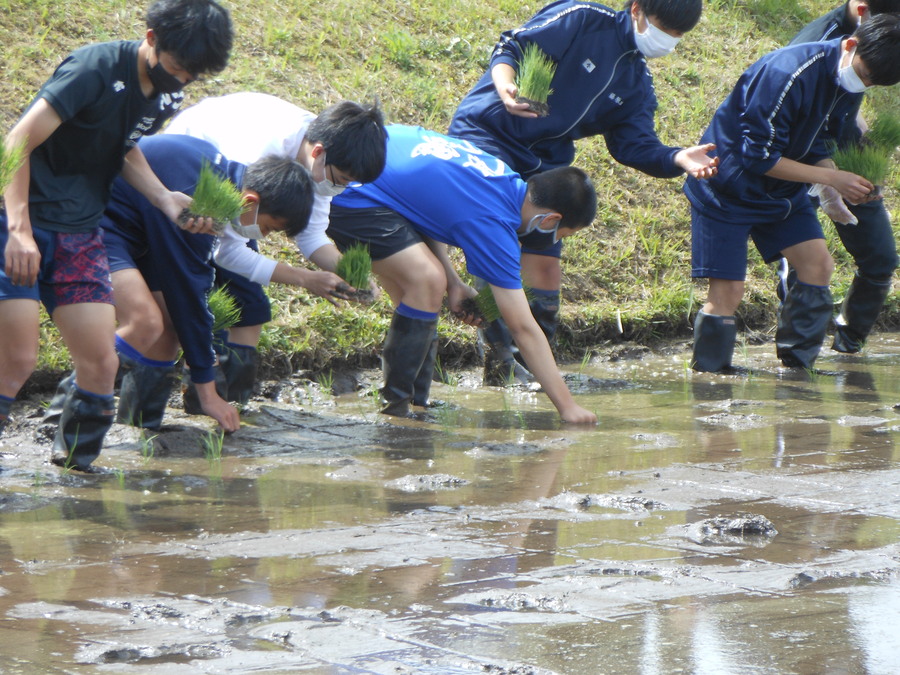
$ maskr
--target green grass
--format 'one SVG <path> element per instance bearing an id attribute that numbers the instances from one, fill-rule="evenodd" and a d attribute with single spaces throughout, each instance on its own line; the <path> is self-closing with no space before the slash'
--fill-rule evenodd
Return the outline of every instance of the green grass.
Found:
<path id="1" fill-rule="evenodd" d="M 343 254 L 337 265 L 336 273 L 351 286 L 359 290 L 368 290 L 372 266 L 372 260 L 367 246 L 363 244 L 358 244 L 348 248 Z"/>
<path id="2" fill-rule="evenodd" d="M 502 31 L 516 27 L 542 7 L 545 1 L 391 0 L 375 3 L 339 0 L 311 5 L 301 0 L 250 0 L 230 5 L 237 33 L 230 66 L 220 74 L 186 87 L 186 105 L 207 96 L 250 90 L 274 94 L 314 112 L 345 98 L 380 101 L 389 122 L 418 124 L 444 132 L 459 101 L 483 74 L 491 51 Z M 600 209 L 594 226 L 567 240 L 563 254 L 564 283 L 559 338 L 560 356 L 579 363 L 585 350 L 602 342 L 691 335 L 685 312 L 706 297 L 706 284 L 690 280 L 690 213 L 679 180 L 655 179 L 615 162 L 601 137 L 577 141 L 575 163 L 591 175 L 597 188 Z M 696 144 L 715 110 L 746 67 L 762 55 L 786 43 L 805 22 L 834 8 L 837 0 L 707 0 L 699 25 L 685 36 L 672 56 L 648 62 L 658 99 L 657 130 L 664 143 L 682 146 Z M 61 60 L 76 47 L 100 40 L 141 38 L 147 4 L 108 0 L 57 2 L 0 0 L 0 119 L 0 133 L 8 130 Z M 273 286 L 268 289 L 276 319 L 264 329 L 262 348 L 267 363 L 286 363 L 292 368 L 338 369 L 342 364 L 375 366 L 392 310 L 385 299 L 361 310 L 347 303 L 338 308 L 299 289 Z M 752 252 L 748 268 L 746 297 L 738 311 L 742 321 L 758 331 L 773 327 L 777 303 L 774 291 L 775 271 Z M 475 358 L 475 330 L 445 317 L 440 323 L 441 361 L 446 371 Z M 867 94 L 867 116 L 872 120 L 899 105 L 898 88 L 878 88 Z M 836 287 L 852 278 L 853 268 L 827 220 L 823 220 L 827 241 L 838 262 Z M 55 331 L 43 323 L 41 368 L 67 358 Z M 304 264 L 293 245 L 272 237 L 260 243 L 264 253 L 290 264 Z M 889 298 L 882 325 L 900 324 L 900 301 L 894 293 Z M 888 177 L 887 208 L 896 209 L 893 194 L 896 177 Z M 623 2 L 604 3 L 619 8 Z"/>

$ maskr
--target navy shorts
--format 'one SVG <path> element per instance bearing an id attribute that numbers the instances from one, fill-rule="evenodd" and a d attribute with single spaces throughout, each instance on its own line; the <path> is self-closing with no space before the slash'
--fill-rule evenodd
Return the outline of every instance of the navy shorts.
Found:
<path id="1" fill-rule="evenodd" d="M 782 221 L 750 224 L 738 224 L 702 214 L 696 208 L 692 208 L 692 278 L 710 278 L 743 281 L 746 276 L 748 249 L 748 240 L 752 239 L 764 261 L 769 264 L 782 257 L 781 252 L 788 247 L 810 240 L 825 238 L 814 207 L 811 202 Z"/>
<path id="2" fill-rule="evenodd" d="M 377 207 L 353 209 L 332 205 L 330 213 L 330 222 L 327 233 L 342 253 L 352 246 L 361 243 L 367 245 L 373 261 L 379 261 L 412 246 L 424 242 L 410 221 L 398 213 L 386 207 Z"/>
<path id="3" fill-rule="evenodd" d="M 43 303 L 51 317 L 56 307 L 84 303 L 113 304 L 113 298 L 109 265 L 99 228 L 84 233 L 63 233 L 32 226 L 32 234 L 41 256 L 37 284 L 30 286 L 14 285 L 5 273 L 5 250 L 8 238 L 5 214 L 0 214 L 0 300 L 19 299 L 32 299 Z"/>

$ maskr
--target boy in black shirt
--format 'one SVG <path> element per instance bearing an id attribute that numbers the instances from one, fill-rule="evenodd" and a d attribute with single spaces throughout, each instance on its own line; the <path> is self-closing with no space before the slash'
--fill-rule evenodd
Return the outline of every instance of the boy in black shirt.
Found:
<path id="1" fill-rule="evenodd" d="M 63 61 L 7 136 L 8 147 L 24 144 L 26 159 L 4 194 L 6 212 L 0 212 L 0 427 L 5 423 L 12 401 L 35 367 L 38 351 L 39 302 L 43 302 L 71 354 L 75 369 L 74 385 L 67 394 L 54 443 L 53 463 L 88 472 L 114 417 L 113 388 L 118 362 L 114 347 L 115 321 L 108 265 L 98 226 L 114 178 L 119 174 L 173 220 L 191 203 L 189 196 L 166 189 L 149 167 L 136 142 L 143 136 L 154 133 L 181 103 L 181 88 L 201 75 L 224 69 L 234 37 L 229 12 L 212 0 L 158 0 L 148 9 L 146 37 L 141 41 L 116 41 L 79 48 Z M 191 222 L 188 229 L 201 232 L 209 223 Z"/>

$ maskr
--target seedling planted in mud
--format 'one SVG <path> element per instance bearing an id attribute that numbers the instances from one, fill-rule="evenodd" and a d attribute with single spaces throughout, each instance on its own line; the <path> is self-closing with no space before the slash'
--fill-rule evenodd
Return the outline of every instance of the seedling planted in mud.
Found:
<path id="1" fill-rule="evenodd" d="M 213 324 L 212 331 L 214 334 L 227 329 L 233 326 L 240 321 L 241 315 L 241 309 L 233 295 L 228 292 L 226 287 L 223 286 L 215 289 L 208 297 L 208 306 L 210 311 L 213 316 Z"/>
<path id="2" fill-rule="evenodd" d="M 0 138 L 0 194 L 7 188 L 15 173 L 21 167 L 24 157 L 24 143 L 20 143 L 16 145 L 7 147 L 4 139 Z"/>
<path id="3" fill-rule="evenodd" d="M 222 459 L 224 440 L 224 431 L 219 431 L 209 430 L 206 435 L 202 437 L 202 447 L 204 455 L 210 464 L 219 463 Z"/>
<path id="4" fill-rule="evenodd" d="M 543 117 L 549 115 L 548 97 L 553 92 L 551 85 L 557 66 L 540 48 L 536 43 L 530 43 L 525 48 L 522 59 L 517 63 L 516 85 L 518 90 L 517 102 L 528 103 L 532 111 Z"/>
<path id="5" fill-rule="evenodd" d="M 217 233 L 222 231 L 227 224 L 240 216 L 247 204 L 242 193 L 229 179 L 217 175 L 208 162 L 204 162 L 200 172 L 190 208 L 182 216 L 185 220 L 190 217 L 207 217 L 212 219 L 215 224 L 214 228 Z"/>
<path id="6" fill-rule="evenodd" d="M 156 434 L 149 436 L 143 431 L 142 431 L 139 438 L 140 449 L 141 455 L 145 464 L 149 463 L 152 459 L 155 453 L 155 447 L 154 440 L 157 438 L 158 434 Z"/>

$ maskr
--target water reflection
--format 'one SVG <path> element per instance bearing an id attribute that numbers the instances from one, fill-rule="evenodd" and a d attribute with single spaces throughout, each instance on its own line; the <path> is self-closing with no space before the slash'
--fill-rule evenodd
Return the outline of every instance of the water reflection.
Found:
<path id="1" fill-rule="evenodd" d="M 89 671 L 112 654 L 149 667 L 236 670 L 246 661 L 256 671 L 378 672 L 398 664 L 414 673 L 515 667 L 561 672 L 818 672 L 830 670 L 885 672 L 900 645 L 885 629 L 900 612 L 896 576 L 900 571 L 900 463 L 895 444 L 900 343 L 890 338 L 871 345 L 865 358 L 824 357 L 823 367 L 837 375 L 788 374 L 770 365 L 768 349 L 749 350 L 750 375 L 730 376 L 686 373 L 677 357 L 603 364 L 572 377 L 581 404 L 600 413 L 598 429 L 567 428 L 540 393 L 435 387 L 448 405 L 399 421 L 384 420 L 369 400 L 343 396 L 324 412 L 267 403 L 250 416 L 248 428 L 226 440 L 224 459 L 208 462 L 191 443 L 170 441 L 169 451 L 144 459 L 137 444 L 124 442 L 103 456 L 122 473 L 88 477 L 51 474 L 22 452 L 0 482 L 0 648 L 10 672 Z M 744 514 L 764 515 L 779 531 L 772 540 L 730 539 L 699 541 L 689 535 L 697 522 Z"/>

